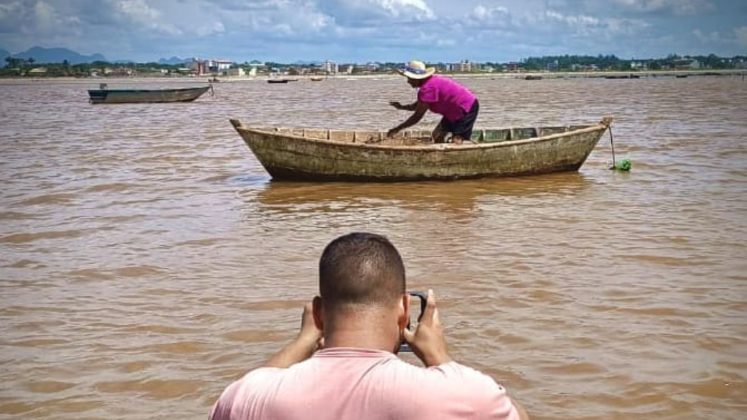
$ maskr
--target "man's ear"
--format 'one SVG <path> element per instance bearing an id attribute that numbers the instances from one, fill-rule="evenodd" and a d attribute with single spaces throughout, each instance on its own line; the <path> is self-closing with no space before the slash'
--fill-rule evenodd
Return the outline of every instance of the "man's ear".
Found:
<path id="1" fill-rule="evenodd" d="M 402 330 L 407 327 L 410 319 L 410 309 L 411 297 L 408 293 L 404 293 L 401 297 L 399 305 L 398 325 L 401 331 Z"/>
<path id="2" fill-rule="evenodd" d="M 320 296 L 314 296 L 312 303 L 312 311 L 314 322 L 316 326 L 319 330 L 324 331 L 323 324 L 323 305 L 322 300 Z"/>

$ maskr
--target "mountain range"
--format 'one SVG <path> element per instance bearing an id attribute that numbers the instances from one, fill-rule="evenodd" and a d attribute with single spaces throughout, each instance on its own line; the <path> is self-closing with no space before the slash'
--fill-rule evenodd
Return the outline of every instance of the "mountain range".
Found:
<path id="1" fill-rule="evenodd" d="M 175 65 L 182 64 L 188 61 L 190 61 L 190 59 L 186 59 L 177 57 L 175 56 L 171 56 L 173 57 L 167 59 L 163 58 L 159 59 L 158 62 L 160 64 Z"/>
<path id="2" fill-rule="evenodd" d="M 66 48 L 45 48 L 36 46 L 24 51 L 13 54 L 3 49 L 0 49 L 0 66 L 4 65 L 4 61 L 6 57 L 16 58 L 26 60 L 32 58 L 35 64 L 56 63 L 61 63 L 66 60 L 70 64 L 90 63 L 96 61 L 109 61 L 101 54 L 97 53 L 90 55 L 84 55 Z M 181 64 L 190 60 L 177 57 L 170 58 L 162 58 L 157 62 L 160 64 Z M 132 62 L 132 60 L 115 60 L 112 62 Z"/>
<path id="3" fill-rule="evenodd" d="M 53 63 L 61 63 L 66 60 L 71 64 L 89 63 L 95 61 L 106 61 L 105 57 L 101 54 L 83 55 L 71 50 L 64 48 L 53 48 L 33 47 L 28 50 L 13 54 L 0 49 L 0 56 L 4 55 L 26 60 L 32 58 L 36 64 Z"/>

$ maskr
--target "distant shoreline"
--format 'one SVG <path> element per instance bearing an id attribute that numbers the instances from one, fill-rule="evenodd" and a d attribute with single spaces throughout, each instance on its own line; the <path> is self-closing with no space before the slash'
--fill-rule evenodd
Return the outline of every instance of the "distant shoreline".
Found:
<path id="1" fill-rule="evenodd" d="M 635 71 L 601 71 L 579 72 L 512 72 L 490 73 L 463 73 L 457 72 L 439 73 L 450 77 L 467 78 L 518 79 L 538 80 L 543 79 L 605 78 L 615 78 L 628 79 L 656 77 L 721 76 L 747 76 L 747 69 L 704 69 L 702 70 L 657 70 Z M 77 84 L 97 85 L 103 83 L 130 84 L 145 83 L 179 83 L 202 84 L 210 83 L 213 76 L 149 76 L 80 78 L 70 77 L 0 77 L 0 84 L 34 84 L 49 81 Z M 393 73 L 382 73 L 380 74 L 341 74 L 326 76 L 324 80 L 355 79 L 375 79 L 400 78 L 400 75 Z M 261 81 L 272 79 L 268 74 L 258 76 L 218 76 L 217 84 L 226 83 Z M 306 81 L 320 77 L 319 75 L 298 75 L 296 76 L 283 76 L 283 78 L 294 79 Z"/>

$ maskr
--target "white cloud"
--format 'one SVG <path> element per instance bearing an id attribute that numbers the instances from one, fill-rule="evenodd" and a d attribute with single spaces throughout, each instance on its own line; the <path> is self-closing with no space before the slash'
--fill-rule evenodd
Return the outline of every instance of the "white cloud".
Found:
<path id="1" fill-rule="evenodd" d="M 368 25 L 386 25 L 398 22 L 423 22 L 430 21 L 436 18 L 434 11 L 422 0 L 320 0 L 317 5 L 323 12 L 345 26 Z"/>
<path id="2" fill-rule="evenodd" d="M 508 9 L 502 6 L 485 6 L 482 4 L 478 4 L 466 17 L 466 21 L 472 26 L 499 27 L 508 27 L 511 23 L 511 15 Z"/>
<path id="3" fill-rule="evenodd" d="M 603 37 L 609 39 L 613 37 L 626 36 L 634 36 L 639 35 L 651 25 L 641 19 L 634 19 L 599 17 L 591 16 L 583 14 L 573 15 L 566 15 L 556 11 L 548 10 L 544 16 L 544 20 L 540 17 L 539 25 L 545 25 L 544 30 L 547 31 L 578 36 L 588 38 L 591 40 L 598 37 Z"/>
<path id="4" fill-rule="evenodd" d="M 704 11 L 714 9 L 714 4 L 707 0 L 614 0 L 615 3 L 629 10 L 641 13 L 655 13 L 659 12 L 668 13 L 672 13 L 676 15 L 692 15 Z"/>
<path id="5" fill-rule="evenodd" d="M 735 28 L 734 31 L 737 43 L 744 47 L 747 47 L 747 26 L 740 26 L 742 27 Z"/>
<path id="6" fill-rule="evenodd" d="M 644 39 L 646 31 L 651 28 L 651 24 L 645 21 L 638 19 L 609 18 L 604 20 L 604 22 L 607 28 L 607 34 L 612 37 L 617 36 L 626 36 L 632 38 Z"/>
<path id="7" fill-rule="evenodd" d="M 591 16 L 583 15 L 565 15 L 558 12 L 552 10 L 548 10 L 545 15 L 551 20 L 561 22 L 569 26 L 576 26 L 581 28 L 586 27 L 595 27 L 600 26 L 600 19 Z"/>
<path id="8" fill-rule="evenodd" d="M 713 31 L 707 34 L 702 32 L 700 29 L 696 29 L 692 31 L 696 38 L 702 42 L 706 43 L 721 42 L 721 37 L 718 31 Z"/>
<path id="9" fill-rule="evenodd" d="M 33 16 L 31 22 L 27 22 L 29 26 L 24 27 L 23 31 L 29 33 L 35 33 L 48 35 L 51 34 L 78 34 L 78 26 L 80 23 L 80 19 L 74 16 L 62 16 L 53 5 L 44 1 L 38 1 L 33 6 L 31 15 Z"/>
<path id="10" fill-rule="evenodd" d="M 380 7 L 388 12 L 390 16 L 397 18 L 399 17 L 408 18 L 419 20 L 433 19 L 435 15 L 428 5 L 422 0 L 368 0 L 368 2 Z"/>
<path id="11" fill-rule="evenodd" d="M 123 15 L 126 16 L 136 22 L 149 23 L 158 19 L 161 14 L 158 10 L 152 8 L 143 0 L 119 0 L 114 3 L 115 9 Z"/>
<path id="12" fill-rule="evenodd" d="M 195 28 L 195 33 L 199 36 L 203 37 L 208 36 L 215 34 L 224 33 L 225 31 L 225 27 L 222 22 L 217 21 L 210 24 L 206 24 L 200 25 Z"/>
<path id="13" fill-rule="evenodd" d="M 456 40 L 452 39 L 437 39 L 435 44 L 439 47 L 452 47 L 456 45 L 457 44 Z"/>
<path id="14" fill-rule="evenodd" d="M 23 8 L 23 6 L 20 1 L 7 2 L 9 3 L 0 4 L 0 21 L 14 16 L 21 12 Z"/>
<path id="15" fill-rule="evenodd" d="M 162 13 L 155 8 L 149 6 L 145 0 L 115 0 L 112 4 L 113 8 L 123 19 L 128 20 L 147 29 L 158 32 L 164 35 L 175 36 L 179 36 L 184 33 L 176 26 L 161 19 Z"/>
<path id="16" fill-rule="evenodd" d="M 317 9 L 313 2 L 303 0 L 292 2 L 285 0 L 276 0 L 273 5 L 262 10 L 245 10 L 237 12 L 223 14 L 223 18 L 231 23 L 233 30 L 250 31 L 258 35 L 262 38 L 278 40 L 284 38 L 291 40 L 295 37 L 305 37 L 323 34 L 331 35 L 337 32 L 336 23 L 334 18 Z M 269 2 L 265 2 L 265 6 L 269 6 Z"/>

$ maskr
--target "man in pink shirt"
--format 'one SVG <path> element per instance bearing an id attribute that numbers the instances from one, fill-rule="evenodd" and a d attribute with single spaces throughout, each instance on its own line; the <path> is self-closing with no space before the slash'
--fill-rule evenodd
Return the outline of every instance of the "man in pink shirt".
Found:
<path id="1" fill-rule="evenodd" d="M 407 329 L 411 302 L 405 287 L 405 272 L 402 260 L 396 248 L 383 236 L 367 233 L 353 233 L 336 238 L 324 249 L 319 266 L 319 295 L 305 306 L 299 335 L 261 367 L 250 372 L 226 388 L 212 409 L 210 420 L 266 419 L 312 419 L 316 420 L 349 419 L 528 419 L 526 412 L 506 394 L 505 389 L 483 374 L 452 360 L 447 351 L 435 298 L 430 289 L 423 316 L 414 331 Z M 426 367 L 419 367 L 400 360 L 396 355 L 404 339 Z"/>
<path id="2" fill-rule="evenodd" d="M 452 143 L 460 144 L 465 140 L 470 140 L 472 132 L 479 110 L 479 102 L 472 92 L 452 79 L 435 75 L 435 68 L 427 68 L 423 62 L 417 61 L 411 61 L 402 69 L 397 72 L 407 77 L 408 83 L 414 88 L 418 88 L 418 97 L 416 102 L 408 105 L 403 105 L 398 102 L 389 102 L 394 108 L 401 110 L 415 111 L 408 119 L 388 132 L 388 137 L 393 137 L 400 131 L 418 123 L 428 110 L 443 116 L 439 124 L 434 130 L 432 136 L 436 143 L 443 142 L 447 133 L 452 133 Z"/>

